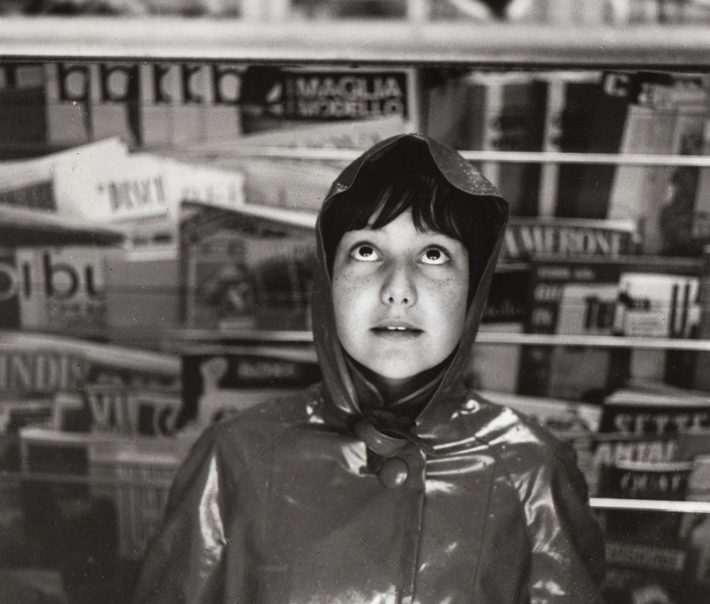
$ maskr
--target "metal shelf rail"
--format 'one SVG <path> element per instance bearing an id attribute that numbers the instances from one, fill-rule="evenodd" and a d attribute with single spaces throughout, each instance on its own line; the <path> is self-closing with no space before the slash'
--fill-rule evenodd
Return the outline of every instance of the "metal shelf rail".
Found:
<path id="1" fill-rule="evenodd" d="M 710 352 L 710 340 L 682 339 L 674 338 L 613 336 L 601 335 L 535 334 L 487 331 L 483 328 L 478 332 L 476 340 L 479 344 L 554 346 L 575 346 L 609 348 L 627 348 L 657 350 L 669 349 L 691 351 Z M 177 347 L 219 342 L 227 343 L 250 342 L 264 342 L 286 344 L 310 344 L 313 340 L 312 333 L 308 331 L 228 331 L 185 329 L 163 334 Z"/>
<path id="2" fill-rule="evenodd" d="M 468 161 L 479 161 L 509 163 L 550 164 L 609 164 L 630 166 L 673 167 L 682 166 L 710 168 L 710 156 L 700 155 L 670 155 L 648 154 L 539 152 L 471 150 L 459 150 Z M 195 147 L 182 151 L 183 155 L 199 158 L 213 155 L 223 159 L 227 157 L 257 157 L 261 158 L 318 161 L 351 161 L 361 154 L 360 150 L 325 148 L 291 147 L 273 147 L 250 145 L 247 138 L 243 145 L 233 141 L 228 146 L 221 143 L 211 145 L 207 144 Z"/>
<path id="3" fill-rule="evenodd" d="M 710 40 L 706 26 L 684 25 L 602 26 L 586 27 L 501 23 L 415 21 L 336 21 L 288 23 L 227 19 L 159 17 L 12 17 L 0 17 L 0 59 L 28 61 L 49 60 L 97 60 L 204 61 L 297 64 L 311 62 L 322 64 L 358 64 L 440 66 L 471 66 L 507 69 L 641 68 L 707 71 L 710 64 Z"/>
<path id="4" fill-rule="evenodd" d="M 100 476 L 91 476 L 75 474 L 62 474 L 35 472 L 0 471 L 0 480 L 7 483 L 36 482 L 42 483 L 87 485 L 99 487 L 130 488 L 159 488 L 168 489 L 172 481 L 164 480 L 152 480 L 148 481 L 135 478 Z M 590 497 L 590 506 L 595 509 L 604 509 L 654 511 L 696 514 L 710 514 L 710 501 L 690 501 L 623 499 L 619 498 Z"/>

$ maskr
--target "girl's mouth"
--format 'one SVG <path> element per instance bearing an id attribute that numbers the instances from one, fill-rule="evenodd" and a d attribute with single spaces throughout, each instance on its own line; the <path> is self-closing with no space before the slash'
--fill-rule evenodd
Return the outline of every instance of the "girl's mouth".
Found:
<path id="1" fill-rule="evenodd" d="M 423 330 L 407 325 L 380 325 L 372 328 L 370 331 L 377 336 L 390 339 L 410 339 L 415 338 L 423 334 Z"/>

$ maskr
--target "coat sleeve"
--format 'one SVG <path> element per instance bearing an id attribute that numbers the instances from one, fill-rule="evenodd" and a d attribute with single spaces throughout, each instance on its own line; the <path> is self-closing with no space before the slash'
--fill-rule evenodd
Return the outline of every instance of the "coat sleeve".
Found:
<path id="1" fill-rule="evenodd" d="M 224 587 L 224 558 L 226 543 L 224 522 L 225 514 L 224 504 L 229 486 L 222 471 L 218 449 L 212 431 L 208 430 L 197 441 L 175 477 L 160 529 L 151 542 L 143 559 L 133 600 L 134 604 L 183 603 L 195 604 L 221 601 Z"/>
<path id="2" fill-rule="evenodd" d="M 526 486 L 525 511 L 531 543 L 529 594 L 531 604 L 592 604 L 601 602 L 600 589 L 604 574 L 604 541 L 602 532 L 588 505 L 588 489 L 582 473 L 577 466 L 575 452 L 569 445 L 549 441 L 545 460 L 531 474 Z"/>

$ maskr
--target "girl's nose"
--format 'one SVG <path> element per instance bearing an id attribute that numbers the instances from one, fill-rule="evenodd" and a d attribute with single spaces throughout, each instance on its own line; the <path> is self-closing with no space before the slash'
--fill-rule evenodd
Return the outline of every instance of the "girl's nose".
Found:
<path id="1" fill-rule="evenodd" d="M 381 291 L 381 302 L 389 306 L 395 305 L 410 306 L 416 303 L 416 290 L 411 273 L 411 269 L 403 263 L 398 263 L 391 266 L 385 276 Z"/>

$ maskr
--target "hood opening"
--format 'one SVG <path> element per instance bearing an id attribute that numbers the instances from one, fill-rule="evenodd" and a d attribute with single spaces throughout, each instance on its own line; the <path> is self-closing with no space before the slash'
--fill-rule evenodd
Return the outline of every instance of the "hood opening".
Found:
<path id="1" fill-rule="evenodd" d="M 346 231 L 370 226 L 380 228 L 411 207 L 417 228 L 436 230 L 461 241 L 469 252 L 470 277 L 467 317 L 460 343 L 446 367 L 441 368 L 443 377 L 431 400 L 424 407 L 429 407 L 440 392 L 449 391 L 452 384 L 463 380 L 462 371 L 470 357 L 472 344 L 480 321 L 508 214 L 507 204 L 495 188 L 458 153 L 420 135 L 401 135 L 381 142 L 345 168 L 333 185 L 321 209 L 317 225 L 318 253 L 313 300 L 314 338 L 324 378 L 324 389 L 330 402 L 341 412 L 349 416 L 363 416 L 348 358 L 336 335 L 331 286 L 331 272 L 337 244 Z"/>
<path id="2" fill-rule="evenodd" d="M 478 284 L 495 244 L 496 231 L 490 227 L 497 221 L 498 208 L 493 204 L 471 204 L 470 195 L 455 186 L 445 178 L 423 143 L 417 140 L 417 144 L 405 145 L 388 153 L 380 153 L 363 164 L 355 180 L 349 188 L 332 196 L 321 216 L 320 227 L 329 275 L 331 275 L 337 245 L 345 232 L 369 227 L 375 229 L 382 228 L 408 209 L 412 209 L 412 218 L 417 229 L 436 231 L 462 242 L 469 253 L 470 284 Z M 476 290 L 473 286 L 469 291 L 470 295 Z"/>

